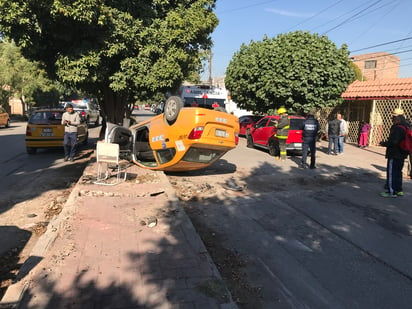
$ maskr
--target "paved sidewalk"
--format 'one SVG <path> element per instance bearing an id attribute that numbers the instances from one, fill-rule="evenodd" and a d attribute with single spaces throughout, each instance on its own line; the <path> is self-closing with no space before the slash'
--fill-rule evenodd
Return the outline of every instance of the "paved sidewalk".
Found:
<path id="1" fill-rule="evenodd" d="M 128 181 L 114 186 L 96 185 L 92 181 L 96 174 L 97 168 L 96 162 L 91 162 L 86 168 L 82 177 L 73 190 L 63 210 L 57 218 L 49 224 L 47 232 L 40 238 L 31 255 L 20 270 L 19 280 L 8 289 L 0 304 L 0 308 L 202 308 L 237 308 L 222 281 L 218 271 L 192 224 L 180 205 L 164 173 L 141 169 L 134 165 L 129 168 Z"/>

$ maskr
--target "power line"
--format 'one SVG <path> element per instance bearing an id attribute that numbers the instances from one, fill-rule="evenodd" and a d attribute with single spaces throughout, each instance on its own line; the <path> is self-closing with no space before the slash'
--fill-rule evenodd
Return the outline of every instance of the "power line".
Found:
<path id="1" fill-rule="evenodd" d="M 364 61 L 370 59 L 374 59 L 379 58 L 386 57 L 388 56 L 388 52 L 387 54 L 385 54 L 377 56 L 372 56 L 367 58 L 363 58 L 359 60 L 354 60 L 355 62 L 358 61 Z M 389 55 L 393 55 L 405 53 L 412 52 L 412 49 L 408 49 L 410 50 L 399 51 L 399 52 L 392 53 Z"/>
<path id="2" fill-rule="evenodd" d="M 364 5 L 365 4 L 361 4 L 353 9 L 340 15 L 333 20 L 331 20 L 315 27 L 314 26 L 313 30 L 317 29 L 334 22 L 347 15 L 352 13 L 353 12 L 357 11 L 358 9 L 363 7 Z M 369 1 L 371 2 L 374 0 Z"/>
<path id="3" fill-rule="evenodd" d="M 351 52 L 351 53 L 373 48 L 387 45 L 400 42 L 412 39 L 412 37 L 408 37 L 406 38 L 397 40 L 384 43 L 379 44 L 372 46 L 359 49 L 352 51 Z"/>
<path id="4" fill-rule="evenodd" d="M 355 14 L 351 16 L 337 25 L 326 31 L 322 34 L 327 34 L 327 33 L 332 31 L 345 24 L 351 20 L 355 17 L 359 15 L 370 8 L 374 6 L 383 0 L 378 0 L 376 1 L 362 10 Z"/>
<path id="5" fill-rule="evenodd" d="M 272 1 L 267 1 L 254 4 L 253 4 L 246 6 L 235 8 L 229 10 L 225 10 L 218 13 L 220 14 L 225 13 L 228 13 L 241 10 L 247 9 L 249 8 L 258 6 L 274 2 L 278 2 L 280 0 L 270 0 Z"/>
<path id="6" fill-rule="evenodd" d="M 320 15 L 324 12 L 335 6 L 341 2 L 343 2 L 343 0 L 340 0 L 338 1 L 316 13 L 313 15 L 309 17 L 303 21 L 291 27 L 286 30 L 287 31 L 291 30 L 291 29 L 301 25 Z"/>
<path id="7" fill-rule="evenodd" d="M 383 14 L 381 18 L 377 19 L 375 23 L 366 29 L 361 33 L 358 34 L 357 37 L 353 38 L 355 39 L 350 41 L 355 41 L 361 37 L 368 32 L 371 31 L 374 26 L 376 26 L 376 24 L 381 23 L 382 19 L 391 13 L 400 3 L 400 1 L 398 1 L 394 3 L 390 10 Z M 364 14 L 364 15 L 358 17 L 357 19 L 372 13 L 375 11 L 380 9 L 384 7 L 393 4 L 391 3 L 386 3 L 388 4 L 384 4 L 376 9 Z"/>

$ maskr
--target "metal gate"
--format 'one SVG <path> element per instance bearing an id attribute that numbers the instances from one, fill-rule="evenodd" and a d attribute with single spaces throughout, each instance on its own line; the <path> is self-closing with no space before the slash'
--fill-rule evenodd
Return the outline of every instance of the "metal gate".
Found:
<path id="1" fill-rule="evenodd" d="M 324 131 L 327 122 L 335 117 L 336 113 L 342 113 L 348 125 L 348 131 L 346 142 L 353 143 L 358 143 L 360 128 L 362 121 L 365 121 L 370 123 L 372 127 L 369 137 L 369 145 L 378 145 L 381 141 L 386 140 L 389 135 L 390 128 L 392 125 L 392 113 L 395 108 L 402 108 L 407 119 L 412 120 L 412 99 L 406 99 L 404 100 L 360 100 L 346 101 L 338 107 L 322 109 L 317 116 L 319 120 L 321 128 Z"/>
<path id="2" fill-rule="evenodd" d="M 371 115 L 371 119 L 372 131 L 370 135 L 370 145 L 379 145 L 380 141 L 386 140 L 389 135 L 390 128 L 392 125 L 392 113 L 395 108 L 401 108 L 404 112 L 407 119 L 411 120 L 412 112 L 412 99 L 406 100 L 373 100 L 373 109 Z"/>

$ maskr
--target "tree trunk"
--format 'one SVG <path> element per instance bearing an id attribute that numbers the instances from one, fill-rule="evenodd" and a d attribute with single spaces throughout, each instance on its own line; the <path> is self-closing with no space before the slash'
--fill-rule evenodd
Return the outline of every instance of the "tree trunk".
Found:
<path id="1" fill-rule="evenodd" d="M 127 95 L 119 93 L 114 92 L 110 89 L 105 89 L 103 92 L 103 101 L 101 105 L 101 108 L 103 112 L 103 116 L 106 121 L 112 123 L 120 125 L 124 124 L 123 123 L 123 119 L 125 116 L 127 105 Z"/>
<path id="2" fill-rule="evenodd" d="M 125 116 L 127 105 L 127 97 L 126 95 L 113 92 L 111 89 L 108 88 L 103 91 L 103 99 L 100 103 L 100 111 L 102 119 L 102 124 L 99 135 L 100 140 L 104 139 L 107 125 L 107 122 L 119 125 L 123 125 L 123 119 Z"/>

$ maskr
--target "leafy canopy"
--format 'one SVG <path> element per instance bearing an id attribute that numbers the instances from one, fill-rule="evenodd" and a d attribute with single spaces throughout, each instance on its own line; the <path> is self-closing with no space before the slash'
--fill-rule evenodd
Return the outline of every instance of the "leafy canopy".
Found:
<path id="1" fill-rule="evenodd" d="M 232 98 L 242 108 L 260 113 L 272 113 L 281 106 L 286 107 L 290 112 L 303 113 L 324 107 L 335 106 L 341 103 L 341 95 L 346 89 L 348 84 L 354 80 L 354 73 L 349 60 L 349 53 L 345 45 L 338 49 L 327 37 L 300 31 L 280 35 L 276 38 L 271 39 L 266 37 L 261 41 L 257 42 L 252 41 L 249 45 L 242 44 L 239 51 L 235 53 L 227 68 L 225 81 L 226 87 L 230 90 Z"/>
<path id="2" fill-rule="evenodd" d="M 123 0 L 0 0 L 0 28 L 4 35 L 13 39 L 22 49 L 23 54 L 30 59 L 40 61 L 45 64 L 49 75 L 85 92 L 93 94 L 103 99 L 101 106 L 109 121 L 114 122 L 121 122 L 127 105 L 137 100 L 149 99 L 156 93 L 169 91 L 177 88 L 181 82 L 200 68 L 200 51 L 209 49 L 212 43 L 209 35 L 217 25 L 218 21 L 213 11 L 216 0 L 178 0 L 174 1 L 156 0 L 127 1 Z"/>
<path id="3" fill-rule="evenodd" d="M 43 101 L 41 103 L 45 105 L 51 104 L 53 102 L 47 100 L 48 97 L 55 95 L 54 100 L 58 99 L 58 92 L 55 83 L 48 79 L 45 72 L 38 63 L 30 61 L 22 57 L 20 50 L 14 43 L 4 41 L 0 43 L 0 85 L 2 85 L 0 92 L 1 101 L 0 105 L 6 105 L 11 97 L 17 97 L 21 99 L 23 103 L 30 105 L 34 105 L 37 100 L 41 97 Z"/>

